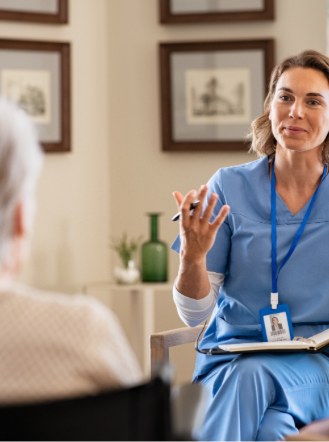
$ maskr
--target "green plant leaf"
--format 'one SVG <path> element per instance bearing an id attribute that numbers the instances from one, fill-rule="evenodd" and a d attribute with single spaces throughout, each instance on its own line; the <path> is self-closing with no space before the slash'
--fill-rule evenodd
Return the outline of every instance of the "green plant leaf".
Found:
<path id="1" fill-rule="evenodd" d="M 111 241 L 110 247 L 116 251 L 121 259 L 125 268 L 128 268 L 129 261 L 133 260 L 134 256 L 137 251 L 142 239 L 142 234 L 136 239 L 132 239 L 128 242 L 128 237 L 126 232 L 124 232 L 121 238 L 117 239 L 112 239 L 112 243 Z"/>

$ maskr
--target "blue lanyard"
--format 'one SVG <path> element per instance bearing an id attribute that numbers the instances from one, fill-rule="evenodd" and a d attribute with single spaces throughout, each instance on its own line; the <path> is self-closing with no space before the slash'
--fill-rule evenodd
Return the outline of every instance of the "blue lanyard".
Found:
<path id="1" fill-rule="evenodd" d="M 274 170 L 274 164 L 275 160 L 274 158 L 272 163 L 271 182 L 271 213 L 272 235 L 272 293 L 277 294 L 277 280 L 280 272 L 291 256 L 294 251 L 301 236 L 307 223 L 313 207 L 319 188 L 325 177 L 327 173 L 327 165 L 325 165 L 323 175 L 320 183 L 318 187 L 314 193 L 305 216 L 293 241 L 289 250 L 280 267 L 277 273 L 277 243 L 276 220 L 276 184 Z"/>

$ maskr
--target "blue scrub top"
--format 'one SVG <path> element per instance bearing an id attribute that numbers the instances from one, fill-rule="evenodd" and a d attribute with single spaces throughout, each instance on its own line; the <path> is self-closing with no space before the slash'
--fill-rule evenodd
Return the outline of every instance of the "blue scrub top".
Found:
<path id="1" fill-rule="evenodd" d="M 201 342 L 200 348 L 210 348 L 220 344 L 226 344 L 263 341 L 259 316 L 259 309 L 270 306 L 271 282 L 271 194 L 268 156 L 259 160 L 239 166 L 224 168 L 217 171 L 207 184 L 209 188 L 207 202 L 211 193 L 216 193 L 219 198 L 214 211 L 213 218 L 217 215 L 224 204 L 228 204 L 231 208 L 229 215 L 218 231 L 214 245 L 207 255 L 207 270 L 225 274 L 225 281 L 219 292 L 218 302 L 208 328 Z M 293 254 L 280 273 L 278 281 L 279 304 L 285 304 L 289 306 L 295 335 L 306 337 L 322 332 L 329 327 L 329 180 L 328 175 L 321 185 L 309 220 Z M 279 268 L 288 251 L 308 208 L 310 201 L 294 216 L 277 192 L 276 196 L 277 212 L 277 264 Z M 216 364 L 233 359 L 234 355 L 213 356 L 197 354 L 194 381 L 199 376 L 207 373 Z M 180 248 L 180 241 L 178 236 L 171 248 L 178 253 Z"/>

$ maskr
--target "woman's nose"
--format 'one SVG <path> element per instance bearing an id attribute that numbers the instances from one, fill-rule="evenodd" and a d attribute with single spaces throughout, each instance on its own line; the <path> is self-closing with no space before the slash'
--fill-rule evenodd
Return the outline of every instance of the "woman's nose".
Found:
<path id="1" fill-rule="evenodd" d="M 304 117 L 304 111 L 303 104 L 297 101 L 295 101 L 290 108 L 289 116 L 292 118 L 296 119 L 300 119 Z"/>

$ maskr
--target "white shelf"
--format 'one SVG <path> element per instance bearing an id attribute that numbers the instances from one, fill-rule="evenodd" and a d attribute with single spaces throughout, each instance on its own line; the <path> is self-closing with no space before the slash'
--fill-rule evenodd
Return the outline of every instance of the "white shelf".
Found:
<path id="1" fill-rule="evenodd" d="M 107 288 L 120 291 L 138 291 L 147 289 L 151 289 L 155 291 L 161 291 L 172 290 L 173 284 L 168 282 L 162 283 L 153 283 L 142 282 L 135 284 L 119 284 L 114 282 L 104 281 L 97 282 L 91 282 L 84 285 L 82 289 L 83 293 L 88 293 L 88 289 Z"/>

